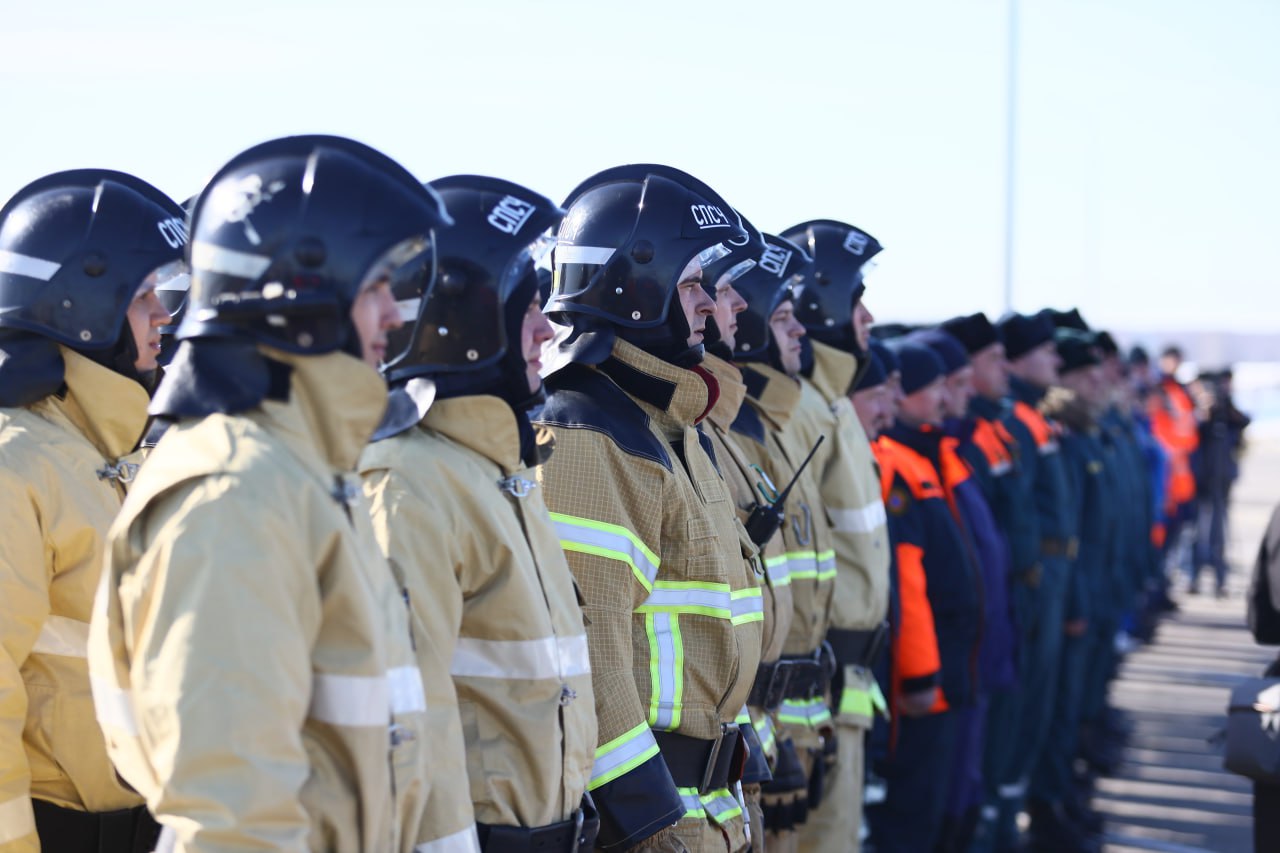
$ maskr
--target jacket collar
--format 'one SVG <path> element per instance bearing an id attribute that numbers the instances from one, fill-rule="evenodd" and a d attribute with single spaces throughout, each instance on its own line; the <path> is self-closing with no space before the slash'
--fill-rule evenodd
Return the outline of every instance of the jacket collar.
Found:
<path id="1" fill-rule="evenodd" d="M 1008 408 L 1005 400 L 994 401 L 974 394 L 970 401 L 969 411 L 974 417 L 990 421 L 999 420 L 1007 414 Z"/>
<path id="2" fill-rule="evenodd" d="M 511 406 L 499 397 L 488 395 L 473 395 L 436 400 L 421 422 L 423 426 L 439 433 L 493 462 L 508 474 L 525 468 L 521 458 L 521 445 L 516 413 Z"/>
<path id="3" fill-rule="evenodd" d="M 812 341 L 814 363 L 810 381 L 823 396 L 829 404 L 849 394 L 858 369 L 858 361 L 853 355 L 817 341 Z"/>
<path id="4" fill-rule="evenodd" d="M 911 449 L 920 455 L 937 463 L 941 442 L 945 435 L 941 429 L 928 425 L 923 425 L 919 427 L 910 427 L 897 420 L 884 434 L 892 440 Z"/>
<path id="5" fill-rule="evenodd" d="M 708 354 L 704 357 L 703 367 L 714 376 L 719 388 L 719 395 L 707 418 L 719 429 L 727 431 L 735 420 L 745 399 L 747 391 L 742 372 L 738 367 L 714 355 Z"/>
<path id="6" fill-rule="evenodd" d="M 263 400 L 257 413 L 246 413 L 255 420 L 261 420 L 272 430 L 311 448 L 334 470 L 351 471 L 381 418 L 387 403 L 387 391 L 383 380 L 376 370 L 349 354 L 336 352 L 320 355 L 294 355 L 263 346 L 261 350 L 267 358 L 286 364 L 291 368 L 288 401 Z"/>
<path id="7" fill-rule="evenodd" d="M 704 368 L 685 369 L 648 354 L 624 340 L 616 339 L 610 357 L 598 365 L 599 369 L 639 404 L 660 428 L 683 429 L 698 422 L 706 416 L 716 401 L 719 389 L 715 377 Z"/>
<path id="8" fill-rule="evenodd" d="M 799 381 L 768 365 L 760 363 L 753 363 L 743 366 L 743 378 L 746 385 L 747 397 L 775 431 L 783 429 L 790 420 L 799 402 L 802 393 Z"/>
<path id="9" fill-rule="evenodd" d="M 146 410 L 149 400 L 146 390 L 136 381 L 113 371 L 68 348 L 60 347 L 65 365 L 64 381 L 67 391 L 65 395 L 51 395 L 33 407 L 49 406 L 64 417 L 108 459 L 118 459 L 133 451 L 144 433 L 148 418 Z"/>
<path id="10" fill-rule="evenodd" d="M 1047 389 L 1039 388 L 1016 376 L 1009 376 L 1011 396 L 1017 401 L 1035 407 L 1045 395 Z"/>

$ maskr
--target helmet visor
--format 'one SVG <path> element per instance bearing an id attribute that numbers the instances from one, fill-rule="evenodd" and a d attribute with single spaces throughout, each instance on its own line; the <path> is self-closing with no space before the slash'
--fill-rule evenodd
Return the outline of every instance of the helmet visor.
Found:
<path id="1" fill-rule="evenodd" d="M 184 260 L 175 260 L 162 265 L 154 270 L 145 277 L 138 290 L 139 295 L 150 289 L 154 290 L 161 304 L 170 315 L 176 317 L 184 307 L 191 283 L 190 268 Z"/>

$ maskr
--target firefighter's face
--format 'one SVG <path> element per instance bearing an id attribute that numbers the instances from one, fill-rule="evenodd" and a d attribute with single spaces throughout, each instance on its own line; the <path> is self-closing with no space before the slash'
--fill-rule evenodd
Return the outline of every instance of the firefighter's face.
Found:
<path id="1" fill-rule="evenodd" d="M 721 339 L 732 351 L 735 346 L 735 335 L 737 327 L 736 315 L 747 309 L 747 303 L 734 288 L 730 275 L 724 274 L 716 284 L 715 295 L 715 311 L 714 315 Z"/>
<path id="2" fill-rule="evenodd" d="M 782 301 L 770 317 L 769 326 L 779 352 L 781 365 L 785 373 L 791 376 L 797 376 L 801 370 L 802 358 L 802 340 L 805 333 L 803 325 L 796 319 L 792 301 L 788 299 Z"/>
<path id="3" fill-rule="evenodd" d="M 862 351 L 866 352 L 870 339 L 870 329 L 876 320 L 865 304 L 865 299 L 860 299 L 853 308 L 852 321 L 856 343 Z"/>
<path id="4" fill-rule="evenodd" d="M 545 314 L 541 311 L 539 295 L 536 290 L 522 319 L 521 336 L 521 350 L 526 363 L 526 374 L 531 394 L 536 392 L 541 384 L 540 371 L 542 367 L 541 356 L 544 344 L 553 338 L 555 332 Z"/>
<path id="5" fill-rule="evenodd" d="M 682 272 L 677 285 L 678 298 L 690 331 L 687 341 L 688 346 L 693 347 L 703 342 L 706 319 L 714 314 L 715 305 L 702 286 L 702 265 L 696 256 L 686 266 Z"/>

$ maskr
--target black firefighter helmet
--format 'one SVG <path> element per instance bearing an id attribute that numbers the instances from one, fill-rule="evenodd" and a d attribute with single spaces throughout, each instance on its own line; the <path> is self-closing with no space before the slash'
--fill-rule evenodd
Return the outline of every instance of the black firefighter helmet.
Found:
<path id="1" fill-rule="evenodd" d="M 413 293 L 396 293 L 406 325 L 389 336 L 389 351 L 395 354 L 383 370 L 392 383 L 412 376 L 492 372 L 511 373 L 527 395 L 524 359 L 518 345 L 523 317 L 538 291 L 537 261 L 551 247 L 548 230 L 557 226 L 565 212 L 549 199 L 515 183 L 488 176 L 460 175 L 433 180 L 429 185 L 445 203 L 455 224 L 436 237 L 436 281 L 425 299 Z"/>
<path id="2" fill-rule="evenodd" d="M 783 237 L 763 233 L 764 250 L 758 263 L 733 284 L 747 303 L 748 308 L 738 316 L 735 346 L 735 359 L 741 361 L 778 361 L 773 356 L 775 348 L 768 321 L 784 300 L 794 299 L 793 288 L 805 279 L 812 266 L 812 261 L 801 247 Z"/>
<path id="3" fill-rule="evenodd" d="M 131 377 L 137 356 L 135 340 L 125 321 L 126 312 L 140 286 L 150 279 L 160 289 L 186 279 L 187 269 L 182 254 L 188 235 L 181 206 L 156 188 L 132 175 L 104 169 L 83 169 L 54 173 L 23 187 L 0 211 L 0 329 L 24 332 L 63 344 Z"/>
<path id="4" fill-rule="evenodd" d="M 221 167 L 198 197 L 190 216 L 192 285 L 178 339 L 221 338 L 249 339 L 293 353 L 318 354 L 342 349 L 358 356 L 361 349 L 348 313 L 366 275 L 372 270 L 393 268 L 392 285 L 396 293 L 427 292 L 433 277 L 433 230 L 451 222 L 439 197 L 389 157 L 361 143 L 335 136 L 314 135 L 280 138 L 252 147 Z"/>
<path id="5" fill-rule="evenodd" d="M 677 304 L 676 286 L 684 269 L 696 257 L 706 267 L 728 255 L 731 241 L 742 241 L 748 237 L 733 211 L 716 196 L 709 197 L 678 177 L 679 171 L 662 166 L 659 172 L 620 166 L 588 179 L 569 195 L 553 255 L 555 272 L 552 294 L 545 311 L 555 320 L 580 332 L 607 328 L 652 354 L 674 361 L 687 357 L 689 328 Z"/>
<path id="6" fill-rule="evenodd" d="M 873 236 L 849 224 L 835 220 L 819 219 L 798 224 L 783 231 L 782 235 L 804 249 L 813 260 L 812 273 L 796 287 L 796 317 L 804 326 L 809 337 L 851 353 L 860 354 L 852 325 L 852 313 L 865 288 L 863 280 L 868 262 L 883 249 Z"/>

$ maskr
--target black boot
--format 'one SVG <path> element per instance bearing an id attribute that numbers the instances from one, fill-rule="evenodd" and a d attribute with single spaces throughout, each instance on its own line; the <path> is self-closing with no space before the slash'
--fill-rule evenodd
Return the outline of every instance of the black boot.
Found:
<path id="1" fill-rule="evenodd" d="M 1099 853 L 1101 847 L 1097 840 L 1092 838 L 1068 817 L 1061 802 L 1050 803 L 1040 800 L 1028 800 L 1027 807 L 1031 820 L 1028 849 L 1032 853 Z"/>

